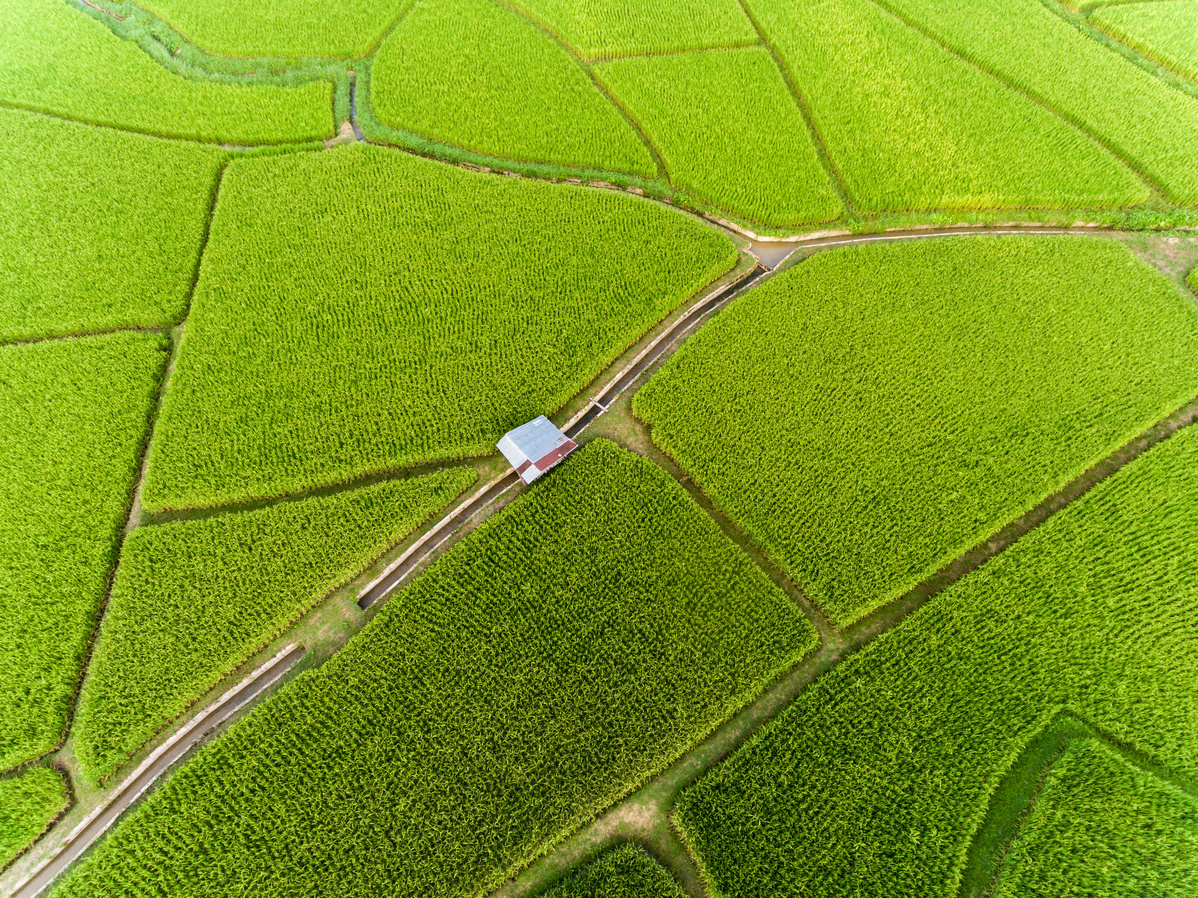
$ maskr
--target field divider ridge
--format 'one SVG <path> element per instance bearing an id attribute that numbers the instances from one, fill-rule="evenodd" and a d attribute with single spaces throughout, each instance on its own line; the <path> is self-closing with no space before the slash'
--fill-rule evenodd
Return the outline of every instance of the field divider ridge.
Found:
<path id="1" fill-rule="evenodd" d="M 50 885 L 56 876 L 106 832 L 134 802 L 155 784 L 160 776 L 169 770 L 209 733 L 284 676 L 303 656 L 305 648 L 297 643 L 290 643 L 188 722 L 147 756 L 129 776 L 70 832 L 53 854 L 45 859 L 17 886 L 9 898 L 34 898 Z"/>

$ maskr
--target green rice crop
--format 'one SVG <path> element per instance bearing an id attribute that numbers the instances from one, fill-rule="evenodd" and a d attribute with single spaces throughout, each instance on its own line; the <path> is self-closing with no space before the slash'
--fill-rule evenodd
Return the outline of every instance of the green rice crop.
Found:
<path id="1" fill-rule="evenodd" d="M 1198 204 L 1198 167 L 1191 162 L 1198 154 L 1198 100 L 1172 87 L 1082 32 L 1038 0 L 956 0 L 950 4 L 938 0 L 880 0 L 932 32 L 952 48 L 1089 129 L 1160 186 L 1163 192 L 1175 202 Z"/>
<path id="2" fill-rule="evenodd" d="M 617 60 L 594 67 L 597 75 L 643 127 L 663 158 L 671 183 L 728 212 L 767 225 L 794 225 L 835 219 L 845 212 L 813 143 L 812 134 L 767 49 L 758 47 Z"/>
<path id="3" fill-rule="evenodd" d="M 365 55 L 409 4 L 410 0 L 216 0 L 138 0 L 140 5 L 167 20 L 190 39 L 210 53 L 233 57 L 300 57 L 359 58 Z"/>
<path id="4" fill-rule="evenodd" d="M 1122 4 L 1098 10 L 1090 19 L 1093 23 L 1142 54 L 1192 80 L 1198 80 L 1198 3 L 1193 0 L 1171 0 L 1167 3 L 1142 2 Z"/>
<path id="5" fill-rule="evenodd" d="M 75 340 L 51 341 L 0 348 L 0 452 L 5 463 L 0 476 L 0 771 L 49 752 L 60 741 L 128 505 L 149 414 L 165 358 L 163 340 L 155 335 L 123 333 Z"/>
<path id="6" fill-rule="evenodd" d="M 616 0 L 600 3 L 571 0 L 520 0 L 519 5 L 554 32 L 584 58 L 604 58 L 757 43 L 758 35 L 737 0 Z"/>
<path id="7" fill-rule="evenodd" d="M 990 796 L 1013 763 L 1062 708 L 1071 710 L 1117 743 L 1147 755 L 1178 777 L 1198 777 L 1198 668 L 1191 662 L 1198 651 L 1198 429 L 1191 426 L 1139 458 L 823 676 L 743 747 L 682 795 L 675 816 L 719 894 L 748 898 L 796 894 L 819 896 L 870 895 L 879 898 L 959 894 L 965 854 L 988 809 Z M 1067 816 L 1062 839 L 1102 833 L 1128 839 L 1139 822 L 1157 840 L 1147 861 L 1171 859 L 1163 835 L 1176 832 L 1176 817 L 1126 818 L 1135 799 L 1105 786 L 1101 796 L 1079 794 L 1070 800 L 1091 816 Z M 1087 891 L 1083 884 L 1101 884 L 1101 871 L 1091 870 L 1069 886 L 1019 895 L 1085 895 L 1102 898 L 1192 893 L 1137 890 L 1117 881 L 1106 891 Z M 1187 834 L 1186 868 L 1143 871 L 1160 882 L 1193 880 L 1193 829 Z M 1042 829 L 1026 847 L 1064 853 L 1069 843 Z M 1132 857 L 1135 844 L 1094 845 L 1089 858 Z M 1007 809 L 1013 829 L 1026 807 Z"/>
<path id="8" fill-rule="evenodd" d="M 838 622 L 847 623 L 888 602 L 993 533 L 1198 393 L 1198 314 L 1191 299 L 1115 241 L 1080 237 L 967 237 L 899 244 L 875 244 L 820 253 L 740 298 L 686 343 L 634 399 L 635 413 L 653 426 L 653 439 Z"/>
<path id="9" fill-rule="evenodd" d="M 862 212 L 1030 207 L 1087 208 L 1140 203 L 1148 196 L 1145 186 L 1121 162 L 1076 129 L 886 14 L 873 0 L 750 0 L 749 5 L 791 72 L 851 198 Z M 1089 90 L 1090 78 L 1073 83 Z"/>
<path id="10" fill-rule="evenodd" d="M 598 169 L 656 177 L 656 164 L 633 128 L 599 90 L 579 62 L 533 23 L 490 0 L 415 0 L 412 9 L 380 47 L 370 69 L 369 90 L 375 113 L 386 124 L 480 153 L 522 161 L 535 161 L 586 169 Z"/>
<path id="11" fill-rule="evenodd" d="M 686 893 L 673 877 L 641 848 L 625 843 L 579 866 L 543 894 L 538 898 L 686 898 Z"/>
<path id="12" fill-rule="evenodd" d="M 109 775 L 159 730 L 317 603 L 400 540 L 474 481 L 472 468 L 456 468 L 409 480 L 387 482 L 357 490 L 201 520 L 138 528 L 125 541 L 99 641 L 82 690 L 74 733 L 75 750 L 85 776 L 94 781 Z"/>
<path id="13" fill-rule="evenodd" d="M 107 27 L 63 0 L 0 0 L 0 102 L 94 123 L 167 136 L 236 144 L 274 143 L 332 137 L 331 82 L 315 82 L 288 88 L 266 85 L 240 85 L 194 81 L 170 73 L 134 44 L 113 34 Z"/>
<path id="14" fill-rule="evenodd" d="M 70 800 L 66 782 L 58 771 L 49 767 L 35 767 L 16 775 L 0 779 L 0 869 L 4 868 L 18 855 L 30 846 L 67 807 Z"/>
<path id="15" fill-rule="evenodd" d="M 27 112 L 0 108 L 0 273 L 0 341 L 40 337 L 133 326 L 170 325 L 180 317 L 191 288 L 221 160 L 220 150 L 82 125 Z"/>
<path id="16" fill-rule="evenodd" d="M 59 898 L 157 894 L 202 896 L 314 894 L 336 881 L 339 896 L 439 897 L 482 893 L 674 759 L 728 717 L 815 644 L 814 632 L 794 606 L 662 469 L 609 443 L 596 440 L 467 536 L 408 588 L 391 599 L 361 633 L 320 668 L 297 678 L 148 797 L 54 893 Z"/>
<path id="17" fill-rule="evenodd" d="M 996 898 L 1015 898 L 1032 895 L 1142 896 L 1184 896 L 1198 893 L 1198 800 L 1130 763 L 1097 738 L 1073 743 L 1045 772 L 1043 784 L 1024 822 L 1004 856 L 993 893 Z"/>
<path id="18" fill-rule="evenodd" d="M 728 237 L 688 216 L 621 193 L 479 174 L 384 148 L 352 146 L 326 152 L 237 160 L 226 171 L 193 305 L 154 439 L 143 501 L 151 508 L 197 506 L 289 493 L 375 471 L 450 458 L 494 453 L 494 442 L 509 428 L 559 408 L 654 323 L 735 263 L 738 253 Z"/>

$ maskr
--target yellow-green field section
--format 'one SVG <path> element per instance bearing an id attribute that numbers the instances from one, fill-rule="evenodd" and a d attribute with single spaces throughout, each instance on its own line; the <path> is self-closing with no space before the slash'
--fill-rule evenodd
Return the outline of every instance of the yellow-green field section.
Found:
<path id="1" fill-rule="evenodd" d="M 594 441 L 455 545 L 412 585 L 394 596 L 349 644 L 318 669 L 300 676 L 147 798 L 52 894 L 58 898 L 163 893 L 292 895 L 318 891 L 334 880 L 344 896 L 446 896 L 484 892 L 671 762 L 751 699 L 815 645 L 815 633 L 794 605 L 662 469 L 607 441 Z"/>
<path id="2" fill-rule="evenodd" d="M 1171 0 L 1167 3 L 1149 2 L 1118 4 L 1096 10 L 1090 19 L 1099 27 L 1139 52 L 1192 81 L 1198 80 L 1198 4 L 1192 0 Z"/>
<path id="3" fill-rule="evenodd" d="M 1198 430 L 1189 427 L 1152 449 L 817 680 L 752 740 L 682 795 L 674 817 L 717 893 L 752 898 L 783 894 L 895 896 L 986 893 L 961 879 L 971 842 L 986 816 L 991 794 L 1024 749 L 1064 708 L 1076 713 L 1117 745 L 1147 755 L 1173 779 L 1194 783 L 1198 776 L 1196 674 L 1189 660 L 1198 649 L 1192 620 L 1198 609 Z M 1049 778 L 1034 805 L 1010 808 L 1012 830 L 1027 813 L 1007 861 L 1007 895 L 1074 894 L 1119 898 L 1132 894 L 1186 894 L 1193 881 L 1194 799 L 1118 765 L 1074 764 L 1074 759 Z"/>
<path id="4" fill-rule="evenodd" d="M 68 787 L 61 773 L 48 767 L 36 767 L 26 771 L 0 778 L 0 870 L 4 869 L 12 859 L 36 840 L 67 807 L 69 799 Z"/>
<path id="5" fill-rule="evenodd" d="M 152 444 L 143 502 L 152 509 L 203 506 L 291 493 L 373 472 L 465 456 L 491 455 L 501 434 L 538 414 L 555 412 L 658 320 L 735 264 L 738 252 L 729 238 L 696 219 L 634 197 L 607 191 L 482 175 L 385 149 L 356 146 L 326 152 L 233 161 L 226 170 L 189 318 Z"/>
<path id="6" fill-rule="evenodd" d="M 1198 314 L 1191 299 L 1115 241 L 1085 237 L 965 237 L 847 248 L 818 253 L 739 299 L 685 344 L 633 401 L 634 413 L 652 426 L 652 437 L 832 618 L 847 624 L 904 593 L 1198 394 Z"/>

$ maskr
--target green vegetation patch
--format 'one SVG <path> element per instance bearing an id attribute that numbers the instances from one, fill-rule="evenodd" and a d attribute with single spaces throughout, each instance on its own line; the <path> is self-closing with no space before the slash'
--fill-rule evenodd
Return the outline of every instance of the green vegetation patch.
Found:
<path id="1" fill-rule="evenodd" d="M 290 895 L 317 893 L 335 881 L 342 896 L 451 896 L 482 893 L 673 760 L 754 696 L 815 644 L 813 631 L 791 603 L 663 470 L 609 443 L 595 441 L 460 542 L 409 588 L 393 597 L 359 635 L 322 667 L 298 678 L 149 796 L 72 874 L 55 895 L 94 898 L 135 894 Z"/>
<path id="2" fill-rule="evenodd" d="M 387 124 L 480 153 L 521 161 L 534 161 L 585 169 L 597 169 L 656 177 L 656 164 L 633 128 L 596 86 L 578 60 L 532 22 L 490 0 L 416 0 L 411 11 L 382 44 L 370 67 L 370 99 L 379 118 Z"/>
<path id="3" fill-rule="evenodd" d="M 540 898 L 686 898 L 686 893 L 670 873 L 661 866 L 643 850 L 630 844 L 625 843 L 574 869 L 566 877 L 542 894 Z"/>
<path id="4" fill-rule="evenodd" d="M 123 327 L 171 325 L 180 317 L 191 289 L 221 161 L 219 150 L 71 123 L 28 112 L 0 109 L 0 226 L 0 341 L 50 336 Z"/>
<path id="5" fill-rule="evenodd" d="M 955 51 L 985 67 L 1090 131 L 1157 183 L 1170 199 L 1189 204 L 1198 203 L 1198 168 L 1191 163 L 1198 153 L 1198 100 L 1174 88 L 1092 38 L 1037 0 L 958 0 L 949 4 L 938 0 L 883 0 L 884 4 L 932 32 Z M 1176 7 L 1179 0 L 1167 0 L 1162 7 Z"/>
<path id="6" fill-rule="evenodd" d="M 1073 127 L 942 48 L 889 15 L 872 0 L 751 0 L 750 6 L 787 65 L 853 201 L 862 212 L 1030 207 L 1083 208 L 1140 203 L 1149 195 L 1140 180 L 1107 151 Z"/>
<path id="7" fill-rule="evenodd" d="M 16 775 L 0 779 L 0 870 L 5 867 L 39 838 L 42 834 L 66 809 L 70 802 L 68 787 L 62 775 L 55 769 L 48 767 L 36 767 Z"/>
<path id="8" fill-rule="evenodd" d="M 129 501 L 147 421 L 165 359 L 163 339 L 153 335 L 122 333 L 107 336 L 0 347 L 0 458 L 5 459 L 0 479 L 0 770 L 5 770 L 51 750 L 61 739 Z"/>
<path id="9" fill-rule="evenodd" d="M 958 894 L 967 850 L 987 813 L 989 799 L 1006 772 L 1061 708 L 1068 708 L 1119 743 L 1142 751 L 1179 776 L 1198 776 L 1198 668 L 1184 661 L 1198 652 L 1198 458 L 1198 428 L 1188 428 L 1132 463 L 819 679 L 750 742 L 683 795 L 675 815 L 719 894 L 747 897 L 789 894 L 897 896 Z M 1137 799 L 1125 791 L 1086 801 L 1087 818 L 1068 817 L 1068 831 L 1136 840 L 1143 817 L 1124 818 Z M 1106 898 L 1149 893 L 1114 884 L 1110 891 L 1059 889 L 1019 894 L 1083 894 Z M 1191 854 L 1188 868 L 1158 870 L 1160 881 L 1181 881 L 1194 873 Z M 1131 860 L 1135 844 L 1117 842 L 1102 849 Z M 1043 830 L 1029 849 L 1046 846 L 1053 836 Z M 1177 829 L 1163 817 L 1161 835 L 1176 836 Z M 1161 844 L 1155 857 L 1169 862 L 1171 850 Z M 1102 884 L 1099 870 L 1078 883 Z M 1017 819 L 1027 806 L 1009 809 Z"/>
<path id="10" fill-rule="evenodd" d="M 138 4 L 167 20 L 191 40 L 210 53 L 234 57 L 299 57 L 358 58 L 364 56 L 408 6 L 411 0 L 143 0 Z"/>
<path id="11" fill-rule="evenodd" d="M 138 48 L 65 0 L 0 0 L 0 102 L 90 122 L 160 135 L 235 144 L 279 143 L 332 137 L 332 84 L 326 80 L 287 88 L 261 84 L 252 85 L 190 80 L 168 71 Z M 238 16 L 226 16 L 238 30 L 244 30 L 245 20 Z M 98 179 L 104 169 L 89 173 Z"/>
<path id="12" fill-rule="evenodd" d="M 1018 898 L 1030 895 L 1126 896 L 1131 895 L 1183 896 L 1198 893 L 1198 800 L 1128 761 L 1100 740 L 1092 739 L 1072 743 L 1044 774 L 1042 786 L 1012 844 L 1008 847 L 992 894 L 997 898 Z"/>
<path id="13" fill-rule="evenodd" d="M 557 410 L 648 328 L 736 262 L 737 250 L 721 232 L 679 213 L 624 194 L 473 173 L 387 149 L 355 146 L 321 153 L 233 161 L 226 172 L 196 294 L 152 449 L 144 502 L 152 508 L 206 505 L 293 492 L 371 472 L 460 456 L 490 454 L 503 432 L 537 415 Z"/>
<path id="14" fill-rule="evenodd" d="M 758 35 L 737 0 L 611 0 L 607 2 L 587 0 L 522 0 L 519 5 L 547 26 L 584 58 L 599 58 L 757 43 Z"/>
<path id="15" fill-rule="evenodd" d="M 767 49 L 758 47 L 618 60 L 596 66 L 596 73 L 641 125 L 662 155 L 671 183 L 730 213 L 768 225 L 794 225 L 835 219 L 845 212 L 813 143 L 812 134 Z"/>
<path id="16" fill-rule="evenodd" d="M 471 468 L 457 468 L 410 480 L 387 482 L 346 493 L 280 504 L 260 510 L 137 529 L 125 542 L 97 648 L 81 693 L 74 744 L 85 775 L 94 780 L 110 774 L 159 730 L 332 591 L 342 585 L 464 489 L 475 477 Z"/>
<path id="17" fill-rule="evenodd" d="M 653 438 L 839 623 L 848 623 L 903 593 L 1198 394 L 1198 318 L 1192 301 L 1117 242 L 1091 238 L 971 237 L 855 247 L 820 253 L 745 295 L 695 335 L 634 398 L 634 412 L 653 427 Z"/>
<path id="18" fill-rule="evenodd" d="M 1094 23 L 1142 54 L 1192 80 L 1198 80 L 1198 3 L 1193 0 L 1171 0 L 1167 3 L 1151 2 L 1120 4 L 1097 11 L 1091 18 Z"/>

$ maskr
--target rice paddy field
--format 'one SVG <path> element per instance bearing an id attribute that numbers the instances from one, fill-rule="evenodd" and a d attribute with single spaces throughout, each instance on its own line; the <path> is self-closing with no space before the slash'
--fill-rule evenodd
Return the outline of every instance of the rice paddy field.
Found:
<path id="1" fill-rule="evenodd" d="M 1188 898 L 1198 890 L 1198 630 L 1198 1 L 1170 0 L 0 0 L 0 733 L 0 898 L 283 898 L 833 898 Z M 579 445 L 558 465 L 526 485 L 496 449 L 503 434 L 543 414 Z"/>

